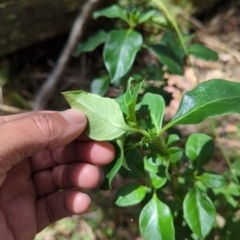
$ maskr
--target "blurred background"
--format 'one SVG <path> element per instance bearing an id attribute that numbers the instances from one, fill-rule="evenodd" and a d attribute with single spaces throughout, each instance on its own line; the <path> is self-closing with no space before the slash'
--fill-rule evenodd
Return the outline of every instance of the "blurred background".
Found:
<path id="1" fill-rule="evenodd" d="M 0 114 L 3 115 L 31 111 L 41 88 L 51 74 L 66 43 L 73 23 L 87 1 L 79 0 L 0 0 Z M 198 80 L 203 81 L 216 78 L 239 81 L 240 71 L 240 0 L 171 0 L 165 1 L 169 10 L 184 34 L 193 35 L 191 42 L 196 43 L 201 43 L 218 53 L 218 61 L 191 57 L 191 62 L 194 68 L 184 61 L 183 75 L 172 74 L 164 71 L 161 77 L 165 79 L 165 91 L 171 95 L 165 116 L 165 122 L 172 118 L 176 111 L 183 93 L 193 88 Z M 122 185 L 122 180 L 117 176 L 114 181 L 112 190 L 103 192 L 96 190 L 88 192 L 92 199 L 92 205 L 88 213 L 82 216 L 75 216 L 64 219 L 50 226 L 41 233 L 37 235 L 36 240 L 84 239 L 82 240 L 129 239 L 138 240 L 142 239 L 139 233 L 138 224 L 139 207 L 124 208 L 118 208 L 114 205 L 113 198 L 116 189 Z M 48 99 L 44 109 L 65 110 L 68 106 L 60 92 L 78 89 L 93 91 L 92 82 L 99 76 L 104 76 L 106 71 L 103 61 L 102 54 L 103 46 L 101 45 L 92 51 L 83 52 L 76 57 L 72 55 L 53 90 L 53 94 Z M 240 143 L 240 117 L 236 115 L 218 118 L 215 122 L 215 134 L 208 121 L 196 126 L 186 126 L 177 129 L 183 137 L 197 131 L 215 135 L 217 148 L 214 160 L 209 168 L 221 173 L 226 169 L 225 154 L 231 159 L 239 159 Z M 102 17 L 96 20 L 89 18 L 86 22 L 86 26 L 80 41 L 83 42 L 95 33 L 101 29 L 107 32 L 114 28 L 123 28 L 124 24 L 118 19 L 110 19 Z M 164 18 L 141 25 L 137 29 L 148 41 L 153 42 L 159 40 L 166 31 Z M 100 9 L 115 4 L 127 8 L 135 7 L 141 10 L 154 9 L 154 4 L 146 0 L 131 1 L 125 0 L 101 0 L 96 9 Z M 136 72 L 142 72 L 146 67 L 146 63 L 155 63 L 156 59 L 148 52 L 143 50 L 139 52 L 133 66 Z M 122 89 L 117 86 L 111 84 L 102 95 L 110 97 L 117 97 Z M 220 222 L 225 220 L 219 217 Z M 94 91 L 98 92 L 95 85 Z M 154 72 L 156 78 L 158 73 Z"/>

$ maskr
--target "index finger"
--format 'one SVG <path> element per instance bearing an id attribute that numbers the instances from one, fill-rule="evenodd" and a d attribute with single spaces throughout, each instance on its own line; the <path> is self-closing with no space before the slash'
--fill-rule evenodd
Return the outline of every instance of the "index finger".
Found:
<path id="1" fill-rule="evenodd" d="M 114 148 L 111 144 L 107 142 L 85 141 L 75 141 L 65 146 L 51 151 L 45 150 L 32 156 L 31 159 L 31 166 L 33 172 L 38 171 L 45 169 L 54 167 L 58 165 L 66 164 L 74 162 L 80 162 L 89 163 L 95 165 L 105 165 L 111 162 L 114 158 L 115 152 Z"/>

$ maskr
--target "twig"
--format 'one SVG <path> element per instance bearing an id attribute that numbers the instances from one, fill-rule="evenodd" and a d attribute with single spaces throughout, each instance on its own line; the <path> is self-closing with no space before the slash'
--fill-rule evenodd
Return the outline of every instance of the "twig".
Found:
<path id="1" fill-rule="evenodd" d="M 12 113 L 20 113 L 27 112 L 27 110 L 22 109 L 11 106 L 6 105 L 2 104 L 0 104 L 0 110 L 5 112 Z"/>
<path id="2" fill-rule="evenodd" d="M 46 81 L 41 88 L 35 99 L 34 105 L 33 106 L 33 110 L 40 110 L 44 109 L 47 103 L 52 96 L 62 74 L 68 62 L 70 57 L 80 38 L 83 34 L 86 23 L 91 16 L 96 7 L 102 0 L 91 0 L 87 1 L 82 10 L 77 17 L 73 25 L 70 35 L 66 44 L 57 62 L 56 66 Z"/>

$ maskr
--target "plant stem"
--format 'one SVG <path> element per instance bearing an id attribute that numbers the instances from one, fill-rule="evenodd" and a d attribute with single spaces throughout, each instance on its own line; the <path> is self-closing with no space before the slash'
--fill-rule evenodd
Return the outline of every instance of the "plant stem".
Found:
<path id="1" fill-rule="evenodd" d="M 234 175 L 231 161 L 230 160 L 226 153 L 225 149 L 222 144 L 218 141 L 219 147 L 226 161 L 228 166 L 233 179 L 237 184 L 239 188 L 240 186 L 240 184 L 238 178 Z M 219 139 L 219 136 L 216 130 L 215 125 L 212 119 L 211 121 L 211 127 L 214 134 L 217 140 Z"/>
<path id="2" fill-rule="evenodd" d="M 160 137 L 156 137 L 156 138 L 152 140 L 152 142 L 160 151 L 163 155 L 167 156 L 168 154 L 167 148 L 163 138 L 162 137 L 161 135 Z"/>
<path id="3" fill-rule="evenodd" d="M 141 129 L 133 128 L 128 127 L 130 128 L 126 129 L 130 132 L 140 133 L 141 134 L 149 139 L 151 139 L 151 137 L 149 133 L 145 130 Z"/>
<path id="4" fill-rule="evenodd" d="M 196 70 L 190 60 L 190 59 L 186 45 L 183 39 L 182 34 L 176 21 L 172 15 L 169 11 L 163 0 L 153 0 L 158 7 L 163 11 L 167 18 L 174 28 L 177 34 L 184 51 L 186 55 L 187 59 L 188 62 L 191 67 L 192 68 L 197 79 L 197 84 L 199 83 L 199 79 L 197 73 L 196 75 Z"/>

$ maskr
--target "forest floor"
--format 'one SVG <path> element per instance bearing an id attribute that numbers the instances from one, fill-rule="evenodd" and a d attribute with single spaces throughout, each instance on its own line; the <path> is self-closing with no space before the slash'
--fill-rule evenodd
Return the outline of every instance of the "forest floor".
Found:
<path id="1" fill-rule="evenodd" d="M 226 6 L 227 5 L 220 6 L 218 10 L 214 9 L 214 14 L 210 14 L 212 17 L 204 17 L 200 19 L 190 19 L 196 35 L 196 41 L 201 42 L 215 51 L 219 53 L 219 60 L 215 62 L 205 61 L 193 58 L 190 58 L 195 70 L 187 65 L 184 70 L 184 76 L 169 75 L 167 90 L 173 94 L 173 99 L 167 109 L 165 119 L 166 121 L 174 115 L 184 92 L 190 90 L 195 86 L 197 81 L 201 82 L 206 80 L 218 78 L 234 81 L 240 81 L 240 4 L 233 4 Z M 64 219 L 50 226 L 38 235 L 35 240 L 76 240 L 80 239 L 85 240 L 116 240 L 129 239 L 140 240 L 137 223 L 138 221 L 139 207 L 135 207 L 120 209 L 114 207 L 113 198 L 116 187 L 122 182 L 117 177 L 112 191 L 100 192 L 97 189 L 88 193 L 92 198 L 93 202 L 89 212 L 81 216 L 75 216 Z M 200 125 L 194 126 L 182 127 L 179 129 L 183 137 L 197 131 L 211 133 L 215 138 L 217 148 L 216 159 L 212 164 L 211 168 L 221 173 L 226 167 L 226 163 L 221 150 L 223 147 L 225 152 L 231 159 L 237 158 L 240 154 L 240 115 L 232 115 L 219 118 L 214 122 L 209 120 Z M 5 89 L 10 95 L 4 99 L 6 104 L 13 106 L 12 112 L 17 112 L 23 109 L 29 109 L 32 103 L 34 93 L 36 93 L 39 85 L 48 75 L 48 73 L 54 64 L 55 59 L 47 59 L 41 66 L 41 61 L 33 67 L 26 65 L 16 67 L 16 72 L 20 73 L 14 80 L 15 83 Z M 60 92 L 69 85 L 78 81 L 88 74 L 82 71 L 84 67 L 84 58 L 80 61 L 76 63 L 77 67 L 68 69 L 63 77 L 66 82 L 59 87 L 58 92 Z M 50 103 L 49 108 L 54 108 L 58 109 L 56 102 L 61 104 L 64 100 L 59 100 L 59 96 L 55 96 L 57 100 Z M 81 88 L 87 89 L 89 81 L 81 82 Z M 20 81 L 24 87 L 17 91 L 16 90 L 19 86 Z M 216 126 L 216 131 L 213 130 L 212 123 Z M 38 55 L 38 59 L 41 59 L 41 51 Z M 25 70 L 19 71 L 20 67 Z M 59 48 L 55 48 L 57 53 Z M 13 56 L 11 59 L 15 61 Z"/>

